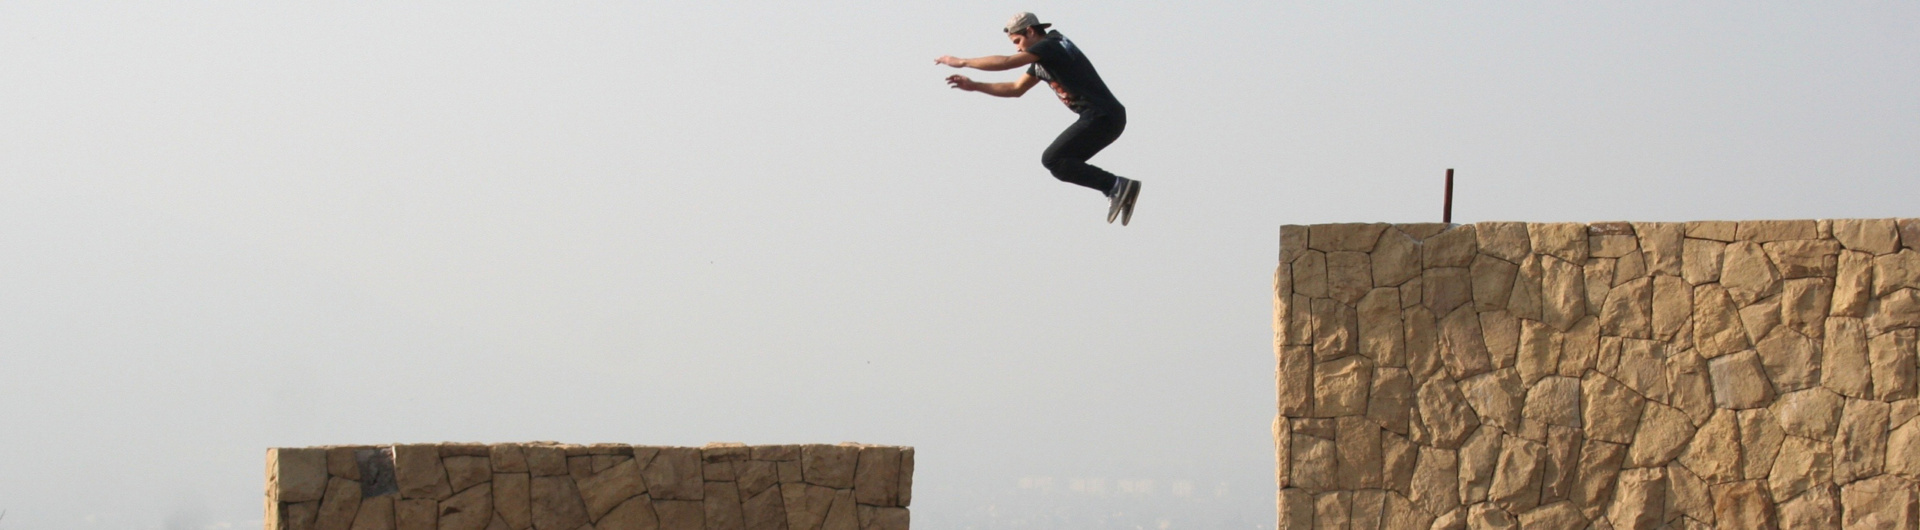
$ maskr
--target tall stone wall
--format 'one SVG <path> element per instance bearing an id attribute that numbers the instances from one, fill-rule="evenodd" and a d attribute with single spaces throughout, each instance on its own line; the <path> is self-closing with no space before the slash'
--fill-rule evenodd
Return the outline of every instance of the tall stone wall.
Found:
<path id="1" fill-rule="evenodd" d="M 1275 282 L 1276 452 L 1280 528 L 1906 528 L 1920 524 L 1920 383 L 1916 377 L 1916 330 L 1920 324 L 1920 219 L 1656 223 L 1339 224 L 1283 227 Z"/>
<path id="2" fill-rule="evenodd" d="M 614 444 L 572 445 L 538 442 L 498 444 L 430 444 L 269 449 L 267 456 L 266 529 L 275 530 L 907 530 L 915 453 L 911 447 L 864 445 L 772 445 L 712 444 L 698 448 Z"/>

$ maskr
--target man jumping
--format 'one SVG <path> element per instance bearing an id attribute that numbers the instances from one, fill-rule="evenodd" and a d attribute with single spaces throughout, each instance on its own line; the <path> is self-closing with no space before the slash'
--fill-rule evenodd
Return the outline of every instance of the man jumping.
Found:
<path id="1" fill-rule="evenodd" d="M 1035 14 L 1023 12 L 1014 16 L 1003 30 L 1019 52 L 1013 55 L 980 57 L 967 59 L 945 56 L 938 58 L 937 63 L 957 68 L 968 67 L 988 71 L 1002 71 L 1026 66 L 1027 70 L 1018 80 L 1008 83 L 980 83 L 960 74 L 946 79 L 952 88 L 1009 98 L 1022 96 L 1040 81 L 1046 81 L 1069 109 L 1079 114 L 1079 118 L 1056 138 L 1042 155 L 1042 164 L 1059 180 L 1091 188 L 1106 195 L 1111 203 L 1106 220 L 1111 224 L 1117 216 L 1123 225 L 1128 225 L 1141 186 L 1140 182 L 1118 176 L 1087 163 L 1089 159 L 1116 140 L 1123 132 L 1126 122 L 1125 108 L 1111 93 L 1082 51 L 1058 31 L 1049 31 L 1050 24 L 1040 23 Z"/>

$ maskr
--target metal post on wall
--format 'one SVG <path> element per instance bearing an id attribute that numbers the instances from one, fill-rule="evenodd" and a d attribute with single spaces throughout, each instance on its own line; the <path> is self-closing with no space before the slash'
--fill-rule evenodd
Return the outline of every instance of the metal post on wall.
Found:
<path id="1" fill-rule="evenodd" d="M 1450 168 L 1446 170 L 1445 189 L 1443 203 L 1443 223 L 1451 223 L 1451 213 L 1453 200 L 1454 178 L 1454 169 Z"/>

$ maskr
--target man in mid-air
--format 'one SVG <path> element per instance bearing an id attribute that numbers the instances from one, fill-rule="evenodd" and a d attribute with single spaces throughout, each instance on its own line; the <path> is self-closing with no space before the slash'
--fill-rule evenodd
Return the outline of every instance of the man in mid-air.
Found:
<path id="1" fill-rule="evenodd" d="M 1123 225 L 1128 225 L 1141 186 L 1140 182 L 1118 176 L 1087 163 L 1089 159 L 1116 140 L 1123 132 L 1126 122 L 1125 108 L 1112 94 L 1082 51 L 1058 31 L 1049 31 L 1050 24 L 1040 23 L 1035 14 L 1024 12 L 1014 16 L 1003 30 L 1019 52 L 1012 55 L 971 58 L 939 57 L 937 63 L 957 68 L 968 67 L 988 71 L 1002 71 L 1026 66 L 1026 72 L 1015 82 L 981 83 L 961 75 L 949 76 L 946 81 L 954 88 L 1002 97 L 1020 97 L 1040 81 L 1047 82 L 1062 102 L 1079 115 L 1079 119 L 1061 133 L 1043 153 L 1042 164 L 1059 180 L 1091 188 L 1107 195 L 1110 205 L 1107 220 L 1110 224 L 1117 216 Z"/>

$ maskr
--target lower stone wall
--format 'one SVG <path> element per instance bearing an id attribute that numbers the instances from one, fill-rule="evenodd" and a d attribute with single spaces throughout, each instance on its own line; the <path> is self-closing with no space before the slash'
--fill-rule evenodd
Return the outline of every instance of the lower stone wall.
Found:
<path id="1" fill-rule="evenodd" d="M 1283 227 L 1274 298 L 1277 407 L 1275 430 L 1279 528 L 1920 528 L 1920 352 L 1920 219 L 1658 223 L 1343 224 Z"/>
<path id="2" fill-rule="evenodd" d="M 496 444 L 451 443 L 268 449 L 265 528 L 274 530 L 907 530 L 914 461 L 913 448 L 857 444 L 752 446 L 718 443 L 698 448 L 611 444 L 577 445 L 537 442 Z"/>

